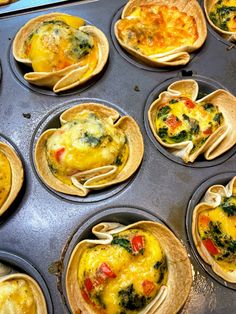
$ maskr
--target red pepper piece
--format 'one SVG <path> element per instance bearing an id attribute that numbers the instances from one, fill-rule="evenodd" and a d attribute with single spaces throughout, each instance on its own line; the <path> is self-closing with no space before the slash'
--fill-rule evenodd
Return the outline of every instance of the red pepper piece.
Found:
<path id="1" fill-rule="evenodd" d="M 87 292 L 90 292 L 93 288 L 93 284 L 90 278 L 86 278 L 84 282 Z"/>
<path id="2" fill-rule="evenodd" d="M 208 135 L 212 134 L 212 128 L 210 127 L 205 130 L 203 132 L 204 135 Z"/>
<path id="3" fill-rule="evenodd" d="M 217 248 L 211 239 L 206 239 L 202 241 L 204 242 L 203 243 L 206 248 L 211 255 L 217 255 L 219 252 Z"/>
<path id="4" fill-rule="evenodd" d="M 144 240 L 143 236 L 137 235 L 133 237 L 131 242 L 132 246 L 132 249 L 134 253 L 138 253 L 140 251 L 144 249 Z"/>
<path id="5" fill-rule="evenodd" d="M 176 116 L 172 115 L 171 115 L 167 118 L 166 123 L 171 129 L 175 129 L 183 124 L 182 123 L 180 120 L 178 120 Z"/>
<path id="6" fill-rule="evenodd" d="M 152 281 L 146 280 L 145 281 L 144 280 L 142 284 L 143 290 L 145 295 L 148 296 L 151 294 L 155 287 L 155 285 Z"/>
<path id="7" fill-rule="evenodd" d="M 87 303 L 90 303 L 91 301 L 88 295 L 84 289 L 81 289 L 81 292 L 82 296 Z"/>
<path id="8" fill-rule="evenodd" d="M 194 101 L 193 103 L 190 99 L 186 98 L 185 101 L 185 106 L 188 108 L 193 109 L 195 106 Z"/>
<path id="9" fill-rule="evenodd" d="M 65 151 L 65 148 L 63 147 L 61 148 L 59 148 L 59 149 L 55 151 L 55 157 L 58 163 L 59 162 L 60 162 L 62 155 Z"/>
<path id="10" fill-rule="evenodd" d="M 105 275 L 107 276 L 105 277 L 112 278 L 116 278 L 116 275 L 111 269 L 107 263 L 102 263 L 99 268 L 98 271 Z"/>

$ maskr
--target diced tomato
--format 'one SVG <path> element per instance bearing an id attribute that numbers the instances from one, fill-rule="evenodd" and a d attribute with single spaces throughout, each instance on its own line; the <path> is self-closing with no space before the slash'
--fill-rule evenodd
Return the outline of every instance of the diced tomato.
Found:
<path id="1" fill-rule="evenodd" d="M 91 301 L 88 295 L 84 289 L 81 289 L 81 292 L 82 296 L 87 303 L 90 303 Z"/>
<path id="2" fill-rule="evenodd" d="M 61 148 L 59 148 L 59 149 L 55 151 L 55 157 L 58 163 L 59 162 L 60 162 L 62 155 L 65 151 L 65 148 L 63 147 Z"/>
<path id="3" fill-rule="evenodd" d="M 176 116 L 172 115 L 168 117 L 166 121 L 166 123 L 171 129 L 175 129 L 183 124 L 182 123 L 180 120 L 178 120 Z"/>
<path id="4" fill-rule="evenodd" d="M 199 221 L 201 225 L 205 226 L 209 226 L 208 225 L 210 221 L 210 218 L 208 216 L 204 215 L 200 215 L 199 217 Z"/>
<path id="5" fill-rule="evenodd" d="M 134 253 L 137 253 L 144 249 L 144 240 L 143 236 L 137 235 L 135 235 L 132 239 L 131 243 L 132 245 L 132 249 Z"/>
<path id="6" fill-rule="evenodd" d="M 111 269 L 107 263 L 102 263 L 100 266 L 98 271 L 106 275 L 106 277 L 112 278 L 116 278 L 116 275 Z"/>
<path id="7" fill-rule="evenodd" d="M 211 255 L 217 255 L 219 252 L 217 248 L 214 244 L 212 240 L 210 239 L 206 239 L 202 241 L 204 242 L 203 243 L 206 248 Z"/>
<path id="8" fill-rule="evenodd" d="M 145 295 L 148 296 L 151 294 L 155 287 L 155 285 L 152 281 L 146 280 L 145 281 L 144 280 L 142 284 L 143 290 Z"/>
<path id="9" fill-rule="evenodd" d="M 190 99 L 186 98 L 185 101 L 185 106 L 188 108 L 193 109 L 195 106 L 194 101 L 193 103 Z"/>
<path id="10" fill-rule="evenodd" d="M 205 130 L 203 132 L 204 135 L 208 135 L 212 134 L 212 128 L 210 127 Z"/>
<path id="11" fill-rule="evenodd" d="M 87 292 L 90 292 L 93 288 L 93 284 L 90 278 L 86 278 L 84 282 Z"/>

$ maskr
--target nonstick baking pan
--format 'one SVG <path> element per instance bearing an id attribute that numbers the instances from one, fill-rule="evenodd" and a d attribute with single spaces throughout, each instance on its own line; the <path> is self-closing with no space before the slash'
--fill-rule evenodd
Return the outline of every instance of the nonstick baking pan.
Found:
<path id="1" fill-rule="evenodd" d="M 70 313 L 65 294 L 64 277 L 69 254 L 77 242 L 91 234 L 91 227 L 102 220 L 119 221 L 125 224 L 139 220 L 157 220 L 167 225 L 181 241 L 188 251 L 194 271 L 194 281 L 190 295 L 181 313 L 234 313 L 236 308 L 235 285 L 225 283 L 212 273 L 211 269 L 201 260 L 193 245 L 190 229 L 192 211 L 195 204 L 200 200 L 209 186 L 216 183 L 225 184 L 235 175 L 236 155 L 235 147 L 215 160 L 207 162 L 200 158 L 194 164 L 184 164 L 158 144 L 153 137 L 147 122 L 147 111 L 152 101 L 174 81 L 193 77 L 199 84 L 202 93 L 208 93 L 221 87 L 236 94 L 236 51 L 234 45 L 224 40 L 208 26 L 208 35 L 205 43 L 201 49 L 191 55 L 191 61 L 185 67 L 157 69 L 145 65 L 132 58 L 118 45 L 113 31 L 114 22 L 119 18 L 126 0 L 75 1 L 61 4 L 50 2 L 50 6 L 38 7 L 23 7 L 24 0 L 14 3 L 25 11 L 0 11 L 0 54 L 2 73 L 0 84 L 0 115 L 1 119 L 0 130 L 1 139 L 10 143 L 20 155 L 24 164 L 25 176 L 24 185 L 17 199 L 0 221 L 0 250 L 16 256 L 22 256 L 31 263 L 40 275 L 48 288 L 53 310 L 55 314 Z M 49 127 L 59 125 L 58 117 L 62 111 L 74 105 L 90 100 L 114 107 L 121 115 L 130 115 L 139 123 L 144 139 L 145 149 L 143 161 L 137 172 L 126 182 L 111 188 L 91 193 L 86 198 L 69 197 L 51 190 L 40 179 L 35 168 L 33 157 L 35 142 L 42 132 Z M 16 62 L 12 55 L 12 41 L 19 28 L 32 18 L 38 15 L 57 11 L 79 16 L 89 23 L 98 27 L 106 34 L 110 45 L 110 52 L 108 64 L 100 75 L 83 86 L 57 95 L 46 89 L 28 84 L 23 78 L 26 68 Z M 43 1 L 47 6 L 49 1 Z"/>

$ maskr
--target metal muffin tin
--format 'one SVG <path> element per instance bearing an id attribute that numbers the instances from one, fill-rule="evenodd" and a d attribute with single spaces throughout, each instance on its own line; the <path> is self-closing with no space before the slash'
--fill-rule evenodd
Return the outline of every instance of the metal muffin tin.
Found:
<path id="1" fill-rule="evenodd" d="M 179 160 L 174 160 L 160 148 L 151 136 L 147 121 L 147 112 L 151 99 L 175 80 L 194 77 L 201 82 L 201 88 L 203 92 L 222 86 L 234 94 L 236 78 L 235 65 L 235 46 L 218 38 L 209 27 L 207 40 L 201 49 L 194 53 L 189 64 L 183 67 L 159 70 L 150 68 L 146 69 L 144 65 L 132 60 L 117 44 L 113 32 L 113 25 L 126 1 L 106 0 L 98 1 L 75 1 L 61 5 L 57 3 L 53 6 L 40 8 L 35 0 L 33 7 L 22 12 L 8 12 L 3 14 L 0 10 L 1 36 L 0 57 L 2 65 L 2 79 L 0 85 L 0 133 L 18 149 L 24 162 L 25 172 L 25 184 L 19 195 L 19 200 L 9 209 L 7 217 L 0 217 L 0 250 L 22 256 L 31 261 L 46 283 L 50 292 L 54 313 L 59 314 L 68 313 L 68 308 L 64 305 L 66 297 L 63 278 L 68 257 L 73 245 L 82 238 L 90 234 L 90 228 L 97 222 L 108 218 L 113 221 L 119 219 L 124 223 L 141 219 L 159 219 L 168 225 L 185 246 L 188 251 L 195 273 L 194 281 L 190 295 L 181 313 L 234 313 L 236 306 L 235 291 L 226 286 L 211 274 L 193 248 L 189 229 L 192 201 L 195 191 L 207 180 L 217 174 L 221 184 L 225 179 L 224 173 L 234 176 L 236 158 L 235 147 L 215 161 L 209 162 L 198 160 L 195 165 L 185 165 Z M 122 114 L 129 114 L 138 122 L 144 138 L 145 150 L 143 162 L 137 172 L 121 189 L 119 184 L 110 189 L 111 194 L 106 190 L 90 194 L 86 199 L 75 199 L 56 194 L 46 187 L 38 177 L 33 164 L 32 151 L 36 136 L 51 123 L 55 124 L 61 109 L 72 104 L 79 103 L 86 99 L 103 101 L 115 108 Z M 27 86 L 20 76 L 24 69 L 13 60 L 11 50 L 12 41 L 19 28 L 32 18 L 38 15 L 56 11 L 79 16 L 102 30 L 107 36 L 110 46 L 110 54 L 108 63 L 102 74 L 83 88 L 79 88 L 64 94 L 55 95 L 47 90 Z M 113 188 L 118 193 L 112 193 Z"/>

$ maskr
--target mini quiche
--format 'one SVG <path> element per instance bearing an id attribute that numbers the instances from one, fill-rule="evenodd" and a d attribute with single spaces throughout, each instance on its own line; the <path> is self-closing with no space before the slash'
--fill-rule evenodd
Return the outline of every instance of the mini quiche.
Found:
<path id="1" fill-rule="evenodd" d="M 131 54 L 145 63 L 155 67 L 184 65 L 190 61 L 189 53 L 201 47 L 206 39 L 207 31 L 205 20 L 200 6 L 196 0 L 179 0 L 174 2 L 167 0 L 129 0 L 122 13 L 121 19 L 116 22 L 115 27 L 115 35 L 120 45 Z"/>
<path id="2" fill-rule="evenodd" d="M 228 40 L 234 42 L 236 41 L 236 0 L 204 0 L 204 6 L 207 18 L 211 26 L 223 37 Z"/>
<path id="3" fill-rule="evenodd" d="M 86 25 L 85 21 L 81 18 L 62 13 L 50 13 L 33 18 L 19 30 L 13 42 L 13 54 L 15 59 L 20 62 L 33 68 L 33 72 L 25 73 L 24 78 L 30 83 L 41 86 L 52 88 L 55 93 L 62 91 L 67 90 L 84 83 L 101 71 L 107 62 L 109 51 L 109 45 L 106 36 L 98 29 L 94 26 Z"/>
<path id="4" fill-rule="evenodd" d="M 12 271 L 6 266 L 0 262 L 0 314 L 7 314 L 5 313 L 14 314 L 47 314 L 47 309 L 45 299 L 40 287 L 34 279 L 27 275 L 22 273 L 17 273 L 7 274 Z"/>
<path id="5" fill-rule="evenodd" d="M 47 185 L 57 191 L 67 194 L 82 196 L 86 196 L 90 190 L 101 189 L 128 179 L 137 169 L 141 162 L 144 149 L 142 135 L 138 126 L 134 119 L 128 116 L 119 117 L 119 113 L 113 109 L 97 103 L 85 103 L 73 107 L 67 110 L 59 117 L 62 125 L 60 129 L 50 129 L 46 131 L 40 136 L 35 149 L 35 161 L 38 172 L 41 177 Z"/>
<path id="6" fill-rule="evenodd" d="M 6 143 L 0 142 L 0 216 L 7 210 L 14 200 L 20 190 L 23 183 L 23 169 L 21 161 L 15 151 L 8 145 Z"/>
<path id="7" fill-rule="evenodd" d="M 236 117 L 236 98 L 231 94 L 224 90 L 217 90 L 196 101 L 199 89 L 197 82 L 193 80 L 183 80 L 174 82 L 168 87 L 167 91 L 162 92 L 157 99 L 151 105 L 148 112 L 149 123 L 152 131 L 156 139 L 173 154 L 182 158 L 186 162 L 194 162 L 201 153 L 207 160 L 211 160 L 219 156 L 231 148 L 236 142 L 236 131 L 234 126 Z"/>
<path id="8" fill-rule="evenodd" d="M 148 221 L 141 221 L 128 226 L 124 226 L 117 223 L 101 223 L 92 228 L 92 233 L 97 236 L 99 240 L 84 240 L 78 243 L 71 254 L 66 273 L 66 290 L 69 303 L 73 313 L 106 314 L 129 313 L 161 313 L 170 314 L 177 313 L 187 299 L 192 283 L 192 273 L 190 261 L 184 248 L 170 230 L 160 223 Z"/>
<path id="9" fill-rule="evenodd" d="M 199 204 L 194 208 L 192 226 L 192 233 L 195 245 L 200 255 L 206 263 L 210 264 L 214 272 L 228 282 L 236 283 L 236 177 L 234 177 L 226 187 L 219 185 L 211 186 L 207 191 L 204 197 L 203 202 Z"/>

